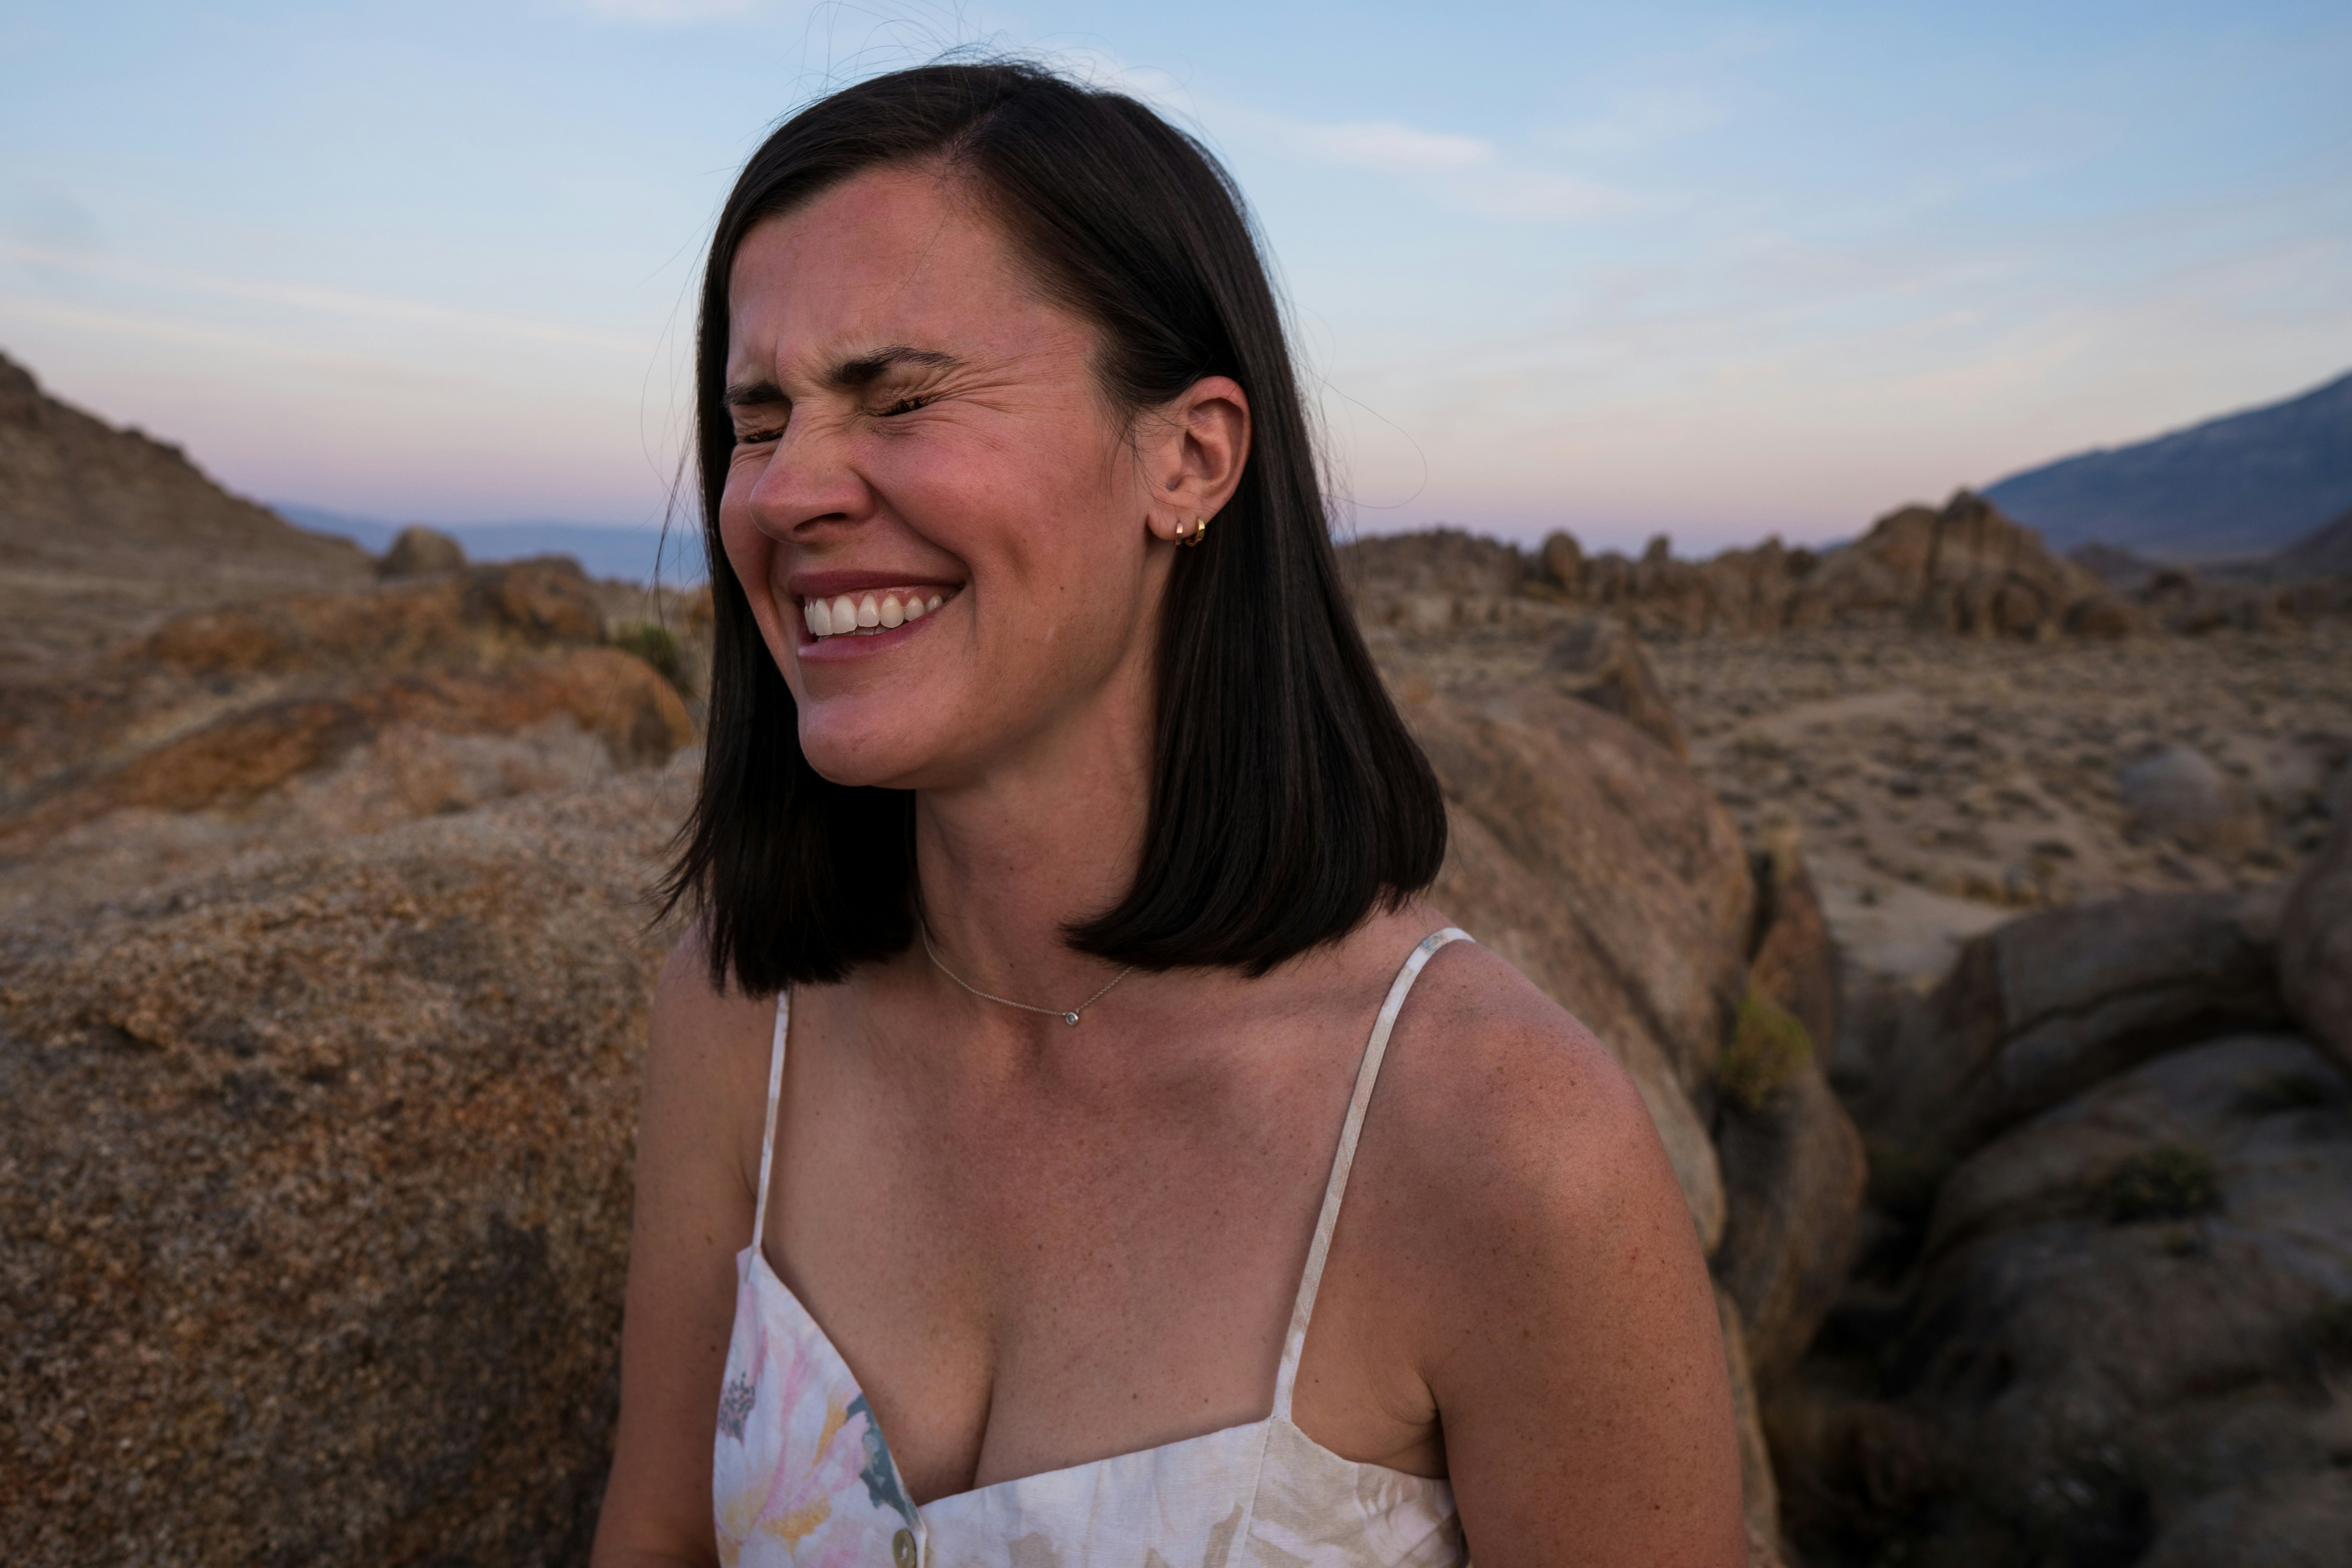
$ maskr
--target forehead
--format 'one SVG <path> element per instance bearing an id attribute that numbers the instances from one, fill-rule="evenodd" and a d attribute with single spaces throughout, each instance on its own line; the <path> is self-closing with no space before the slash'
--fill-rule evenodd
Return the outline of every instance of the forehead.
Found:
<path id="1" fill-rule="evenodd" d="M 831 356 L 840 350 L 888 342 L 936 347 L 952 341 L 970 350 L 1030 324 L 1042 308 L 999 228 L 968 195 L 928 170 L 889 169 L 866 172 L 821 193 L 802 206 L 756 225 L 740 244 L 730 272 L 730 374 L 771 365 L 785 368 Z"/>

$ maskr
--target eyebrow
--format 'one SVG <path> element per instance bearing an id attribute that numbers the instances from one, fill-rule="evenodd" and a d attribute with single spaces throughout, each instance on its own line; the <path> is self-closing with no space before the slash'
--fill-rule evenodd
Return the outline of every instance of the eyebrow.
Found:
<path id="1" fill-rule="evenodd" d="M 898 343 L 837 362 L 826 374 L 824 380 L 833 386 L 853 389 L 868 385 L 891 369 L 908 366 L 937 370 L 959 369 L 962 363 L 951 354 Z M 772 380 L 762 379 L 729 385 L 722 401 L 730 408 L 769 406 L 788 401 L 781 387 Z"/>

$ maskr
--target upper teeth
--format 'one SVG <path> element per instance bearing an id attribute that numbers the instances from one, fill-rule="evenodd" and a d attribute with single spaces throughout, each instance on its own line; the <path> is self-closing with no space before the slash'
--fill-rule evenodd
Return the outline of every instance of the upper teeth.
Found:
<path id="1" fill-rule="evenodd" d="M 811 636 L 819 638 L 845 634 L 894 628 L 940 608 L 945 598 L 940 592 L 909 589 L 865 594 L 861 597 L 844 595 L 830 599 L 812 598 L 803 601 L 803 618 Z"/>

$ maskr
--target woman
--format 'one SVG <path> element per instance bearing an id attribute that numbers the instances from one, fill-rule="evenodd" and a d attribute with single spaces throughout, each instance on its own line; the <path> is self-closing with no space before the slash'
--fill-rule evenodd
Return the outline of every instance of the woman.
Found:
<path id="1" fill-rule="evenodd" d="M 1201 149 L 1134 101 L 1013 64 L 908 70 L 837 93 L 784 124 L 750 162 L 718 224 L 703 293 L 697 388 L 700 471 L 716 577 L 717 645 L 706 777 L 673 889 L 702 915 L 659 984 L 646 1073 L 619 1430 L 598 1564 L 1535 1564 L 1735 1563 L 1743 1551 L 1730 1404 L 1705 1267 L 1665 1159 L 1627 1079 L 1580 1026 L 1420 900 L 1444 847 L 1442 799 L 1373 672 L 1339 588 L 1300 400 L 1270 289 L 1231 184 Z"/>

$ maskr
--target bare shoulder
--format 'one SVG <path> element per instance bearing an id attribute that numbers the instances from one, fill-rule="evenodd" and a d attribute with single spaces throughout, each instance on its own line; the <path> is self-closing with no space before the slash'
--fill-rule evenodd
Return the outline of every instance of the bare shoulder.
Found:
<path id="1" fill-rule="evenodd" d="M 745 1103 L 746 1095 L 764 1096 L 764 1076 L 776 1003 L 773 997 L 755 996 L 713 984 L 702 929 L 697 924 L 673 949 L 656 984 L 644 1072 L 645 1115 L 728 1115 Z"/>
<path id="2" fill-rule="evenodd" d="M 1482 1565 L 1559 1563 L 1562 1540 L 1580 1542 L 1577 1562 L 1727 1564 L 1744 1558 L 1738 1455 L 1728 1383 L 1706 1264 L 1664 1149 L 1631 1079 L 1601 1041 L 1492 951 L 1458 942 L 1435 953 L 1401 1015 L 1366 1134 L 1366 1162 L 1378 1203 L 1364 1230 L 1368 1266 L 1389 1282 L 1383 1301 L 1397 1329 L 1391 1353 L 1410 1364 L 1442 1431 L 1445 1465 Z"/>
<path id="3" fill-rule="evenodd" d="M 1498 954 L 1475 942 L 1456 942 L 1434 953 L 1398 1022 L 1383 1079 L 1381 1137 L 1412 1164 L 1415 1178 L 1437 1203 L 1461 1215 L 1498 1205 L 1508 1213 L 1523 1213 L 1529 1199 L 1589 1214 L 1616 1203 L 1650 1197 L 1651 1152 L 1672 1184 L 1652 1123 L 1629 1075 L 1601 1041 Z"/>

